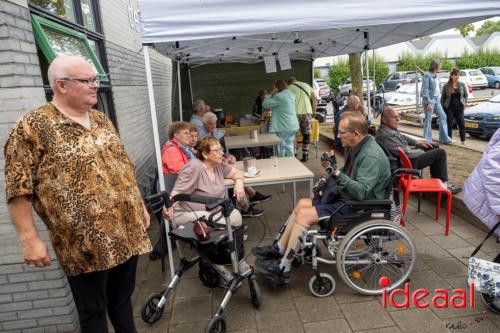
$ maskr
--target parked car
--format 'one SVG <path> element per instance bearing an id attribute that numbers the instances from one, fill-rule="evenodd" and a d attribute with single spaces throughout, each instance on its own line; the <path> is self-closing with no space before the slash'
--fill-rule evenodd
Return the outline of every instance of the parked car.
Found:
<path id="1" fill-rule="evenodd" d="M 316 80 L 313 80 L 313 84 L 312 86 L 314 93 L 315 96 L 317 101 L 319 102 L 321 101 L 320 94 L 320 87 Z"/>
<path id="2" fill-rule="evenodd" d="M 391 96 L 387 100 L 387 105 L 400 106 L 412 106 L 416 105 L 416 88 L 415 83 L 410 83 L 403 86 L 393 93 L 389 95 Z M 468 97 L 469 99 L 474 97 L 472 91 L 471 85 L 466 84 L 468 88 Z M 421 105 L 421 99 L 420 95 L 422 82 L 418 82 L 418 101 Z M 445 84 L 441 83 L 442 87 Z M 448 81 L 446 78 L 446 82 Z"/>
<path id="3" fill-rule="evenodd" d="M 450 73 L 451 72 L 445 71 L 441 71 L 436 73 L 439 80 L 441 84 L 441 86 L 445 85 L 449 81 Z"/>
<path id="4" fill-rule="evenodd" d="M 462 69 L 464 70 L 460 70 L 460 80 L 467 83 L 473 88 L 479 88 L 483 89 L 487 87 L 488 86 L 488 82 L 485 76 L 480 70 L 476 69 Z"/>
<path id="5" fill-rule="evenodd" d="M 491 87 L 496 89 L 500 89 L 500 67 L 483 67 L 478 69 L 485 75 L 488 82 L 488 87 Z"/>
<path id="6" fill-rule="evenodd" d="M 349 78 L 341 84 L 338 88 L 337 93 L 340 96 L 350 96 L 352 93 L 352 87 L 351 78 Z M 376 93 L 375 83 L 371 80 L 370 79 L 368 85 L 369 83 L 370 94 L 373 95 Z M 367 86 L 367 82 L 365 78 L 363 81 L 363 95 L 365 99 L 368 91 Z"/>
<path id="7" fill-rule="evenodd" d="M 465 125 L 465 129 L 468 134 L 472 136 L 480 136 L 490 138 L 493 134 L 500 126 L 500 94 L 498 94 L 486 102 L 477 105 L 465 111 L 464 115 Z"/>
<path id="8" fill-rule="evenodd" d="M 395 91 L 404 85 L 409 83 L 415 79 L 416 75 L 414 71 L 399 71 L 393 73 L 388 76 L 381 82 L 380 87 L 384 87 L 385 92 Z M 418 76 L 421 77 L 421 75 Z"/>
<path id="9" fill-rule="evenodd" d="M 331 89 L 330 87 L 325 80 L 319 79 L 314 80 L 316 81 L 319 87 L 319 98 L 323 101 L 329 102 L 331 98 Z"/>

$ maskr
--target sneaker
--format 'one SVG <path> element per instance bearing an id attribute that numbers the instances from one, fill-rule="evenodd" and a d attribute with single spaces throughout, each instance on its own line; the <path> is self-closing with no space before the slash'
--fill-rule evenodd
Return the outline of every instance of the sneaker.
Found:
<path id="1" fill-rule="evenodd" d="M 269 201 L 272 197 L 271 195 L 265 195 L 257 191 L 255 195 L 249 199 L 250 203 L 253 204 L 265 202 Z"/>
<path id="2" fill-rule="evenodd" d="M 285 272 L 284 269 L 280 268 L 278 260 L 268 260 L 264 261 L 257 261 L 256 266 L 257 270 L 273 283 L 273 285 L 279 286 L 288 283 L 290 278 L 290 272 Z"/>
<path id="3" fill-rule="evenodd" d="M 282 257 L 282 256 L 279 251 L 279 250 L 275 244 L 259 247 L 256 247 L 251 250 L 251 253 L 255 255 L 259 260 L 259 258 L 266 259 L 277 259 Z"/>
<path id="4" fill-rule="evenodd" d="M 448 183 L 447 186 L 448 190 L 450 190 L 453 195 L 456 194 L 460 193 L 462 190 L 462 188 L 452 184 Z"/>
<path id="5" fill-rule="evenodd" d="M 259 217 L 263 215 L 264 213 L 264 211 L 260 209 L 253 207 L 249 207 L 249 209 L 247 210 L 240 210 L 242 217 Z"/>

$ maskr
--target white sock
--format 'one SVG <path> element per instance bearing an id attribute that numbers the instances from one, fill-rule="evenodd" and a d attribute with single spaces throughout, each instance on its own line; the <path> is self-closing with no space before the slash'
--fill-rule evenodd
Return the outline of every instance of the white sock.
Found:
<path id="1" fill-rule="evenodd" d="M 279 267 L 280 269 L 284 269 L 284 272 L 289 272 L 291 269 L 290 261 L 285 257 L 283 257 L 280 262 Z"/>
<path id="2" fill-rule="evenodd" d="M 277 243 L 277 247 L 279 251 L 280 255 L 284 255 L 286 249 L 284 248 L 282 244 L 278 241 Z"/>

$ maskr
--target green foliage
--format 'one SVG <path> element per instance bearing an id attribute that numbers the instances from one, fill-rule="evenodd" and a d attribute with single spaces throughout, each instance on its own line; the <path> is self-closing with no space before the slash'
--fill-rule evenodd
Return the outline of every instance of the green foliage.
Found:
<path id="1" fill-rule="evenodd" d="M 452 69 L 455 65 L 453 61 L 447 58 L 447 54 L 433 53 L 425 56 L 417 55 L 407 52 L 399 57 L 399 62 L 397 66 L 397 71 L 415 71 L 415 66 L 419 67 L 423 71 L 427 71 L 431 60 L 436 59 L 441 60 L 442 66 L 442 70 L 448 71 Z"/>
<path id="2" fill-rule="evenodd" d="M 316 79 L 320 79 L 322 78 L 320 72 L 321 71 L 317 68 L 314 68 L 314 78 Z"/>
<path id="3" fill-rule="evenodd" d="M 456 28 L 455 30 L 459 31 L 460 33 L 463 37 L 467 37 L 469 34 L 469 33 L 474 31 L 474 29 L 475 29 L 473 24 L 469 23 L 470 24 L 465 24 Z"/>
<path id="4" fill-rule="evenodd" d="M 456 60 L 456 66 L 463 69 L 470 68 L 474 69 L 476 68 L 488 66 L 495 66 L 500 64 L 500 53 L 498 49 L 487 50 L 481 49 L 473 53 L 464 52 L 460 58 Z"/>
<path id="5" fill-rule="evenodd" d="M 500 20 L 498 21 L 489 20 L 485 22 L 481 25 L 481 27 L 476 31 L 476 36 L 487 35 L 491 34 L 492 33 L 500 31 Z"/>
<path id="6" fill-rule="evenodd" d="M 342 60 L 337 63 L 338 64 L 332 65 L 331 66 L 330 65 L 328 74 L 329 78 L 329 82 L 328 83 L 331 88 L 333 92 L 337 91 L 338 86 L 342 84 L 344 81 L 350 77 L 350 73 L 349 64 L 347 60 Z"/>

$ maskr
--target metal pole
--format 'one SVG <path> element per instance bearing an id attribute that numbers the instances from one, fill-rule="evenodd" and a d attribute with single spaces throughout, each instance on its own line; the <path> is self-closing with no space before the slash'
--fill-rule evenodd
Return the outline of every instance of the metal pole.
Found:
<path id="1" fill-rule="evenodd" d="M 160 144 L 157 120 L 154 92 L 148 46 L 143 46 L 143 50 L 145 65 L 147 84 L 149 99 L 151 117 L 155 151 L 156 160 L 159 183 L 160 187 L 160 191 L 165 191 L 165 184 L 162 169 L 161 151 Z M 173 261 L 172 248 L 170 239 L 168 235 L 170 227 L 168 221 L 166 221 L 165 225 L 167 237 L 167 244 L 169 259 L 170 270 L 171 278 L 174 279 L 174 269 L 175 269 Z"/>
<path id="2" fill-rule="evenodd" d="M 191 74 L 190 67 L 188 64 L 188 77 L 189 83 L 190 95 L 191 105 L 193 105 L 193 98 L 192 89 L 192 85 Z"/>
<path id="3" fill-rule="evenodd" d="M 419 83 L 418 76 L 419 72 L 418 71 L 418 67 L 415 68 L 416 80 L 416 113 L 418 113 L 419 109 L 419 96 L 418 81 Z"/>
<path id="4" fill-rule="evenodd" d="M 183 116 L 182 97 L 181 78 L 180 67 L 180 63 L 178 59 L 177 62 L 177 71 L 178 87 L 179 101 L 179 105 L 180 121 L 183 121 Z"/>
<path id="5" fill-rule="evenodd" d="M 373 66 L 373 79 L 375 86 L 375 90 L 377 90 L 376 81 L 376 62 L 375 49 L 372 50 Z M 374 93 L 375 95 L 375 92 Z"/>
<path id="6" fill-rule="evenodd" d="M 370 100 L 371 93 L 370 95 L 369 76 L 369 67 L 368 54 L 368 50 L 365 50 L 365 57 L 366 75 L 367 94 L 367 114 L 369 115 L 371 111 L 370 101 L 371 99 Z"/>

